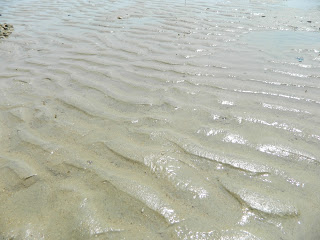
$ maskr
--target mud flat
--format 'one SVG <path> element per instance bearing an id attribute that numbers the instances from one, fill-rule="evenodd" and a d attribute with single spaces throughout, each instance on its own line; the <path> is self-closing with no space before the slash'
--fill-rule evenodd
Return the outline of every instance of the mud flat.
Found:
<path id="1" fill-rule="evenodd" d="M 320 239 L 320 128 L 320 16 L 317 1 L 307 0 L 303 6 L 294 0 L 166 1 L 37 0 L 2 0 L 0 22 L 12 24 L 15 29 L 9 37 L 0 41 L 0 239 L 225 239 L 311 239 Z"/>

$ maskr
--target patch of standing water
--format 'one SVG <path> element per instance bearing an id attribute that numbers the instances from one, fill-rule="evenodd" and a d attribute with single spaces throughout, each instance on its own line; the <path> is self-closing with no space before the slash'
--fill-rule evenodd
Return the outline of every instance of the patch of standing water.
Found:
<path id="1" fill-rule="evenodd" d="M 275 58 L 290 58 L 288 59 L 296 58 L 300 58 L 299 53 L 310 50 L 315 50 L 317 53 L 320 49 L 320 32 L 284 31 L 262 31 L 260 32 L 251 32 L 245 36 L 244 36 L 243 40 L 248 44 L 253 47 L 257 48 L 262 51 L 266 52 L 270 55 Z"/>
<path id="2" fill-rule="evenodd" d="M 289 1 L 284 1 L 284 4 L 288 6 L 288 7 L 302 9 L 306 10 L 311 9 L 315 9 L 320 10 L 320 1 L 318 0 L 287 0 Z"/>

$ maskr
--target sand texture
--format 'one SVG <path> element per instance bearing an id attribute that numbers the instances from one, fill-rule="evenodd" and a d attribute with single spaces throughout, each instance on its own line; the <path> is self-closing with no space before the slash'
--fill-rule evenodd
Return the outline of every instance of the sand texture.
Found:
<path id="1" fill-rule="evenodd" d="M 15 27 L 11 35 L 0 40 L 0 239 L 36 240 L 83 239 L 209 239 L 232 240 L 252 239 L 313 240 L 320 239 L 320 10 L 317 1 L 277 0 L 186 0 L 131 0 L 1 0 L 0 23 L 10 23 Z"/>

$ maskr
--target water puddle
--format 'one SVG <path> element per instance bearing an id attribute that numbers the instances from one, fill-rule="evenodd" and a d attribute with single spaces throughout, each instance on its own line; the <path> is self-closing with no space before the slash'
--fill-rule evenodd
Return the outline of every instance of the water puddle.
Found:
<path id="1" fill-rule="evenodd" d="M 257 48 L 262 51 L 266 52 L 274 57 L 282 57 L 286 58 L 289 57 L 291 58 L 302 52 L 313 50 L 316 54 L 320 49 L 320 32 L 284 31 L 263 31 L 261 32 L 252 32 L 248 34 L 244 37 L 245 42 L 246 42 L 252 46 Z"/>
<path id="2" fill-rule="evenodd" d="M 288 7 L 301 9 L 306 10 L 311 9 L 315 9 L 320 10 L 320 1 L 316 0 L 302 0 L 304 1 L 298 0 L 289 0 L 284 2 Z"/>

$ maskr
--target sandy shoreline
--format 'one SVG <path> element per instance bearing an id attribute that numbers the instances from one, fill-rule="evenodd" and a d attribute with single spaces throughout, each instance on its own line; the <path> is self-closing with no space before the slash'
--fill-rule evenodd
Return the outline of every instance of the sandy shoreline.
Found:
<path id="1" fill-rule="evenodd" d="M 0 140 L 0 239 L 289 239 L 316 239 L 320 237 L 318 226 L 320 222 L 320 147 L 320 40 L 320 10 L 315 1 L 309 0 L 303 5 L 294 0 L 285 1 L 185 1 L 91 1 L 34 0 L 16 1 L 4 0 L 0 14 L 0 23 L 11 23 L 15 28 L 10 36 L 0 40 Z"/>

